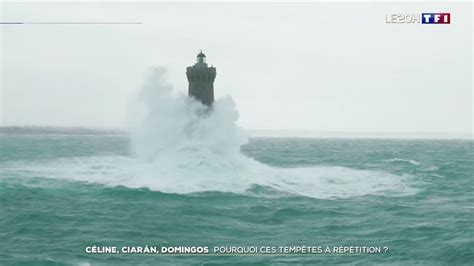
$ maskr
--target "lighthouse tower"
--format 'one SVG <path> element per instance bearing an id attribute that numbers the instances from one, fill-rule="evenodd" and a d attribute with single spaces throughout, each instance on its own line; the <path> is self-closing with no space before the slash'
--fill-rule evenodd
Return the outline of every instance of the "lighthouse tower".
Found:
<path id="1" fill-rule="evenodd" d="M 210 68 L 206 62 L 206 58 L 205 54 L 201 51 L 197 56 L 196 63 L 192 66 L 187 67 L 186 75 L 189 83 L 188 92 L 189 97 L 193 97 L 201 102 L 201 103 L 210 107 L 214 101 L 214 82 L 216 75 L 216 68 L 212 66 Z"/>

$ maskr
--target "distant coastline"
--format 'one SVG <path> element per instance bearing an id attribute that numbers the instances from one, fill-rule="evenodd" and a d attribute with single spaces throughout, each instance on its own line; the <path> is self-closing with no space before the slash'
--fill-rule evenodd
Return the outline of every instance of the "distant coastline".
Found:
<path id="1" fill-rule="evenodd" d="M 5 126 L 0 128 L 0 134 L 5 134 L 28 135 L 125 135 L 129 133 L 126 130 L 116 129 L 99 129 L 83 127 L 64 127 L 42 126 Z"/>
<path id="2" fill-rule="evenodd" d="M 244 129 L 248 136 L 252 138 L 325 138 L 371 139 L 449 139 L 474 140 L 474 136 L 466 134 L 436 133 L 390 133 L 378 132 L 374 133 L 366 132 L 341 132 L 301 130 L 260 130 Z M 7 135 L 129 135 L 129 130 L 122 128 L 103 128 L 77 127 L 36 126 L 0 126 L 0 134 Z"/>
<path id="3" fill-rule="evenodd" d="M 310 138 L 335 138 L 358 139 L 420 139 L 448 140 L 452 139 L 469 140 L 474 140 L 473 134 L 453 133 L 445 133 L 409 132 L 352 132 L 330 131 L 295 130 L 247 130 L 246 132 L 253 137 L 277 137 Z"/>

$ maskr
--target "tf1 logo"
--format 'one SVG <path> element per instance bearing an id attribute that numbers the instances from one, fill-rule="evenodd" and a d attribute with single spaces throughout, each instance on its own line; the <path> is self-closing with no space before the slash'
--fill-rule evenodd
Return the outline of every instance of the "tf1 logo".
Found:
<path id="1" fill-rule="evenodd" d="M 400 13 L 394 14 L 386 15 L 386 23 L 391 24 L 446 24 L 450 24 L 450 20 L 451 16 L 450 13 L 431 13 L 411 14 L 405 14 Z"/>
<path id="2" fill-rule="evenodd" d="M 450 13 L 422 13 L 422 24 L 450 24 Z"/>

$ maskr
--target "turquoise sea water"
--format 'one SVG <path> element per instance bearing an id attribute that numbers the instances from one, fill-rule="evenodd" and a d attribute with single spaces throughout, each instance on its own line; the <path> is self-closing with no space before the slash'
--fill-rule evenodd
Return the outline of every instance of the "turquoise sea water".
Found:
<path id="1" fill-rule="evenodd" d="M 143 165 L 133 162 L 128 135 L 35 135 L 3 134 L 0 138 L 0 264 L 70 264 L 75 265 L 118 264 L 153 264 L 166 263 L 185 264 L 254 263 L 258 264 L 317 263 L 324 265 L 333 263 L 411 265 L 472 265 L 474 261 L 474 161 L 473 142 L 468 140 L 413 140 L 343 139 L 255 138 L 242 147 L 242 153 L 268 167 L 272 173 L 263 181 L 246 180 L 246 189 L 237 189 L 217 179 L 235 174 L 231 168 L 206 169 L 212 178 L 205 180 L 207 186 L 191 182 L 193 186 L 172 176 L 156 176 L 137 183 Z M 181 256 L 157 254 L 86 254 L 85 247 L 100 246 L 244 246 L 375 246 L 388 247 L 388 251 L 378 254 L 313 254 L 226 256 Z M 160 189 L 162 179 L 167 179 L 166 189 Z M 213 181 L 219 184 L 213 188 Z"/>

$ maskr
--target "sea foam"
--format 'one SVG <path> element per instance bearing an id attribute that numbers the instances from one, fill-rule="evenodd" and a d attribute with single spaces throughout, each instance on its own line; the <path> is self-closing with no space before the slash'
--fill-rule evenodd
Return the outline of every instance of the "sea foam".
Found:
<path id="1" fill-rule="evenodd" d="M 138 187 L 142 185 L 166 192 L 188 193 L 202 191 L 218 191 L 244 193 L 255 185 L 267 187 L 282 193 L 322 198 L 358 196 L 389 191 L 407 192 L 405 178 L 387 173 L 358 170 L 340 167 L 277 168 L 268 166 L 242 154 L 239 148 L 249 140 L 236 124 L 239 117 L 235 102 L 229 97 L 217 99 L 210 110 L 195 100 L 184 95 L 172 95 L 172 85 L 165 80 L 166 72 L 164 68 L 153 68 L 149 72 L 135 106 L 132 127 L 132 147 L 134 156 L 141 166 L 136 169 L 139 173 L 134 181 Z"/>
<path id="2" fill-rule="evenodd" d="M 302 196 L 325 199 L 350 197 L 368 195 L 402 195 L 411 194 L 416 191 L 409 186 L 408 177 L 378 171 L 358 170 L 344 167 L 322 166 L 283 168 L 266 165 L 242 154 L 240 149 L 249 139 L 236 124 L 239 117 L 235 104 L 231 97 L 218 98 L 210 110 L 195 100 L 184 95 L 173 95 L 172 86 L 166 80 L 166 72 L 164 68 L 154 68 L 149 71 L 138 97 L 130 106 L 131 156 L 98 156 L 63 158 L 38 163 L 28 162 L 18 162 L 4 165 L 1 170 L 3 174 L 55 178 L 90 182 L 114 186 L 122 185 L 132 188 L 146 188 L 167 193 L 178 193 L 182 194 L 211 191 L 238 193 L 256 196 Z"/>

